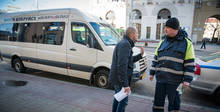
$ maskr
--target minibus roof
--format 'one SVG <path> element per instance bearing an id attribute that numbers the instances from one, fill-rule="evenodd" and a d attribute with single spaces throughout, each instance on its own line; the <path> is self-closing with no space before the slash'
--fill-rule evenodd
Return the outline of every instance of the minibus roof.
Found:
<path id="1" fill-rule="evenodd" d="M 85 12 L 83 12 L 75 8 L 64 8 L 62 9 L 53 9 L 41 10 L 25 11 L 21 12 L 5 13 L 0 14 L 0 23 L 11 22 L 18 22 L 19 20 L 25 22 L 23 21 L 27 21 L 32 20 L 32 22 L 39 21 L 45 19 L 47 19 L 47 21 L 51 19 L 66 19 L 82 21 L 90 22 L 105 23 L 107 24 L 107 22 L 102 19 Z M 26 18 L 21 18 L 24 17 Z M 33 17 L 35 18 L 30 18 Z"/>

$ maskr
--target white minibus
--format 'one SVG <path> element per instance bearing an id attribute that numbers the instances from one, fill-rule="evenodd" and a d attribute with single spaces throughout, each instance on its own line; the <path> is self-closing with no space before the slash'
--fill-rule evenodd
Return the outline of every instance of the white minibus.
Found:
<path id="1" fill-rule="evenodd" d="M 79 10 L 72 8 L 66 9 L 58 9 L 42 10 L 0 14 L 0 56 L 3 61 L 9 62 L 16 72 L 24 72 L 27 68 L 31 68 L 66 75 L 90 80 L 91 83 L 99 87 L 104 88 L 108 88 L 108 76 L 110 69 L 114 47 L 121 38 L 117 32 L 108 24 L 100 18 L 84 13 Z M 145 77 L 146 76 L 145 71 L 147 69 L 146 56 L 144 58 L 134 64 L 134 73 L 132 77 L 132 82 L 134 82 Z M 139 48 L 133 48 L 134 55 L 140 53 Z"/>

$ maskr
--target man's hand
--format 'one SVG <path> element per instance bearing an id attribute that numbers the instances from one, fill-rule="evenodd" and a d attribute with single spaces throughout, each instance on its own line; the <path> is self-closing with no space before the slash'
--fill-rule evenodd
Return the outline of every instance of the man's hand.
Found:
<path id="1" fill-rule="evenodd" d="M 154 77 L 154 75 L 150 75 L 149 80 L 152 81 L 153 81 Z"/>
<path id="2" fill-rule="evenodd" d="M 183 82 L 183 89 L 187 88 L 190 84 L 189 82 Z"/>
<path id="3" fill-rule="evenodd" d="M 125 93 L 128 95 L 130 92 L 130 87 L 125 87 L 124 90 L 125 88 Z"/>
<path id="4" fill-rule="evenodd" d="M 144 48 L 143 47 L 139 47 L 141 51 L 141 54 L 143 57 L 144 53 Z"/>

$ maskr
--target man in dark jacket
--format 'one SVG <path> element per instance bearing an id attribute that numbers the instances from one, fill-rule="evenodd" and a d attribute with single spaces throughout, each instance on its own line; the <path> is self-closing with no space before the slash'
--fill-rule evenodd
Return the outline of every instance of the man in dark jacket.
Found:
<path id="1" fill-rule="evenodd" d="M 131 77 L 133 73 L 133 64 L 140 59 L 141 59 L 144 53 L 143 47 L 139 47 L 141 48 L 141 53 L 135 56 L 131 56 L 133 55 L 132 48 L 134 47 L 134 43 L 137 41 L 138 37 L 138 33 L 135 27 L 128 27 L 126 31 L 126 33 L 122 40 L 117 44 L 114 50 L 112 61 L 111 70 L 110 69 L 109 80 L 110 84 L 114 87 L 115 91 L 115 93 L 117 93 L 124 87 L 126 95 L 127 94 L 129 94 L 130 90 L 130 85 Z M 119 102 L 114 98 L 113 102 L 112 111 L 113 112 L 124 112 L 125 110 L 125 108 L 128 102 L 128 97 L 126 97 L 126 98 Z"/>
<path id="2" fill-rule="evenodd" d="M 155 75 L 156 77 L 156 83 L 155 94 L 154 99 L 153 112 L 164 112 L 164 105 L 166 96 L 168 96 L 169 103 L 168 110 L 168 111 L 177 112 L 180 110 L 180 95 L 177 89 L 180 84 L 184 86 L 181 87 L 185 88 L 188 87 L 190 83 L 192 80 L 194 72 L 194 60 L 195 58 L 194 53 L 194 49 L 192 43 L 187 36 L 187 33 L 183 30 L 179 29 L 179 22 L 177 18 L 171 18 L 166 22 L 165 26 L 165 30 L 166 34 L 164 38 L 159 44 L 156 50 L 154 59 L 152 62 L 152 66 L 150 72 L 150 80 L 152 81 Z"/>

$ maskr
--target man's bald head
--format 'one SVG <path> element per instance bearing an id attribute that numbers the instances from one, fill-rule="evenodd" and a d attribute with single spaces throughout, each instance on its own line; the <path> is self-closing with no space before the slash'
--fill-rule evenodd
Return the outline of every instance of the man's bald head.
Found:
<path id="1" fill-rule="evenodd" d="M 127 36 L 131 39 L 136 42 L 138 37 L 138 33 L 136 28 L 134 27 L 128 27 L 126 30 L 126 36 Z"/>
<path id="2" fill-rule="evenodd" d="M 131 33 L 135 33 L 137 31 L 135 27 L 128 27 L 126 30 L 126 34 L 128 37 Z"/>

